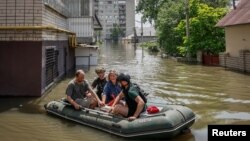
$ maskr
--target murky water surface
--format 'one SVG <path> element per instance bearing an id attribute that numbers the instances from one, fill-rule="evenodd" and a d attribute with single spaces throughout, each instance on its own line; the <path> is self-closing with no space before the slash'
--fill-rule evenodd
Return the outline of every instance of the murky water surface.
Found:
<path id="1" fill-rule="evenodd" d="M 145 52 L 143 58 L 141 48 L 136 49 L 132 46 L 106 42 L 101 46 L 99 61 L 99 65 L 109 69 L 113 68 L 121 72 L 125 72 L 130 74 L 133 81 L 139 83 L 147 91 L 152 95 L 176 102 L 182 101 L 195 112 L 197 119 L 195 123 L 191 128 L 191 133 L 182 134 L 170 140 L 172 141 L 207 141 L 207 124 L 250 124 L 250 76 L 225 70 L 224 68 L 182 64 L 168 59 L 163 59 L 156 54 Z M 63 80 L 46 95 L 40 98 L 0 98 L 0 141 L 11 141 L 15 140 L 22 141 L 54 141 L 78 141 L 82 140 L 87 141 L 124 141 L 125 139 L 111 135 L 101 131 L 87 127 L 62 119 L 47 114 L 44 110 L 43 105 L 52 100 L 56 100 L 64 97 L 65 89 L 68 83 L 73 77 Z M 86 73 L 88 81 L 92 82 L 95 76 L 94 70 L 94 66 Z"/>

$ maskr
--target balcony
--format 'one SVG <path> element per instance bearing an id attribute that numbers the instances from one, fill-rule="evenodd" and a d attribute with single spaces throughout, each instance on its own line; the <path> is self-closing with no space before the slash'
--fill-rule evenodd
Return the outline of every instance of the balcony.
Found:
<path id="1" fill-rule="evenodd" d="M 61 14 L 67 17 L 69 17 L 70 14 L 68 9 L 65 5 L 64 3 L 58 1 L 52 0 L 43 0 L 43 3 L 47 6 L 51 8 Z"/>

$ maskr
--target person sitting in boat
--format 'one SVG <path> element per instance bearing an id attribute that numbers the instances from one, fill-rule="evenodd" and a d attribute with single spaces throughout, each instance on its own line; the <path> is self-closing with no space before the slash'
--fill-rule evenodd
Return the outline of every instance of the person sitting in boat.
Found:
<path id="1" fill-rule="evenodd" d="M 140 116 L 140 114 L 146 110 L 146 99 L 139 91 L 133 83 L 131 83 L 129 74 L 128 76 L 122 73 L 118 76 L 118 81 L 119 81 L 122 87 L 122 91 L 116 98 L 112 106 L 111 107 L 112 113 L 121 115 L 128 118 L 129 121 L 134 120 Z M 123 98 L 124 98 L 125 96 L 126 105 L 116 104 Z"/>
<path id="2" fill-rule="evenodd" d="M 108 81 L 105 86 L 104 89 L 102 98 L 102 102 L 108 105 L 109 106 L 111 106 L 112 105 L 114 101 L 116 96 L 121 92 L 121 88 L 117 81 L 117 77 L 118 75 L 116 71 L 117 70 L 112 69 L 114 70 L 110 70 L 108 76 Z"/>
<path id="3" fill-rule="evenodd" d="M 83 70 L 77 70 L 75 74 L 75 78 L 69 82 L 68 86 L 66 90 L 67 99 L 69 103 L 73 105 L 75 109 L 79 110 L 81 107 L 90 108 L 94 109 L 98 104 L 101 106 L 105 105 L 104 104 L 98 97 L 97 95 L 92 89 L 89 84 L 84 78 L 85 78 L 85 74 Z"/>
<path id="4" fill-rule="evenodd" d="M 103 68 L 96 68 L 95 71 L 98 76 L 93 82 L 92 85 L 92 89 L 97 88 L 96 94 L 98 95 L 99 99 L 102 99 L 102 94 L 105 86 L 107 82 L 105 75 L 105 71 L 107 71 Z"/>

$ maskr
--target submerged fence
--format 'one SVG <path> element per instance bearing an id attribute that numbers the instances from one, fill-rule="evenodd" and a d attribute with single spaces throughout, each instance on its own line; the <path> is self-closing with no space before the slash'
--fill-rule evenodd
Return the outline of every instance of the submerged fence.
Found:
<path id="1" fill-rule="evenodd" d="M 220 53 L 219 57 L 220 63 L 220 65 L 226 68 L 227 68 L 240 71 L 250 73 L 250 51 L 248 50 L 241 50 L 239 53 L 239 57 L 233 57 L 229 55 L 231 54 L 225 53 Z"/>

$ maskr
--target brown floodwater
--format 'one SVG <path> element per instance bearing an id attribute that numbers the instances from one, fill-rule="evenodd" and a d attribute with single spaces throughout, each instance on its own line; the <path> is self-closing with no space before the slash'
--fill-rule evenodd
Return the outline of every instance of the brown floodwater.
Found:
<path id="1" fill-rule="evenodd" d="M 196 65 L 190 65 L 179 63 L 169 59 L 162 59 L 159 55 L 146 52 L 142 58 L 142 52 L 140 48 L 135 49 L 133 46 L 116 43 L 105 42 L 100 49 L 99 62 L 99 66 L 104 66 L 108 70 L 112 68 L 116 69 L 120 72 L 125 72 L 131 75 L 132 81 L 141 84 L 141 87 L 152 95 L 176 102 L 183 102 L 194 111 L 197 117 L 196 121 L 191 128 L 191 132 L 179 135 L 169 141 L 207 141 L 207 125 L 212 124 L 250 124 L 250 76 L 239 73 L 226 70 L 220 67 L 212 67 Z M 65 96 L 65 88 L 72 77 L 68 77 L 61 81 L 47 94 L 39 98 L 19 98 L 5 97 L 0 98 L 0 141 L 14 141 L 12 140 L 22 141 L 78 141 L 82 140 L 87 141 L 94 141 L 98 140 L 105 141 L 125 141 L 125 139 L 94 129 L 46 114 L 43 105 L 52 100 L 57 100 Z M 87 78 L 91 83 L 96 76 L 94 72 L 95 67 L 91 67 L 86 73 Z"/>

